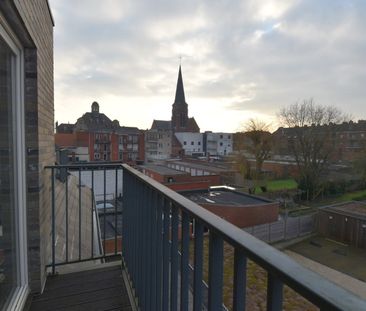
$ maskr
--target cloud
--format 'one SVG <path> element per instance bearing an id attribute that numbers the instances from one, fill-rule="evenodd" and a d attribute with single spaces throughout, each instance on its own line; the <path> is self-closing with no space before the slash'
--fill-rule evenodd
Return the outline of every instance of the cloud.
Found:
<path id="1" fill-rule="evenodd" d="M 150 126 L 152 119 L 164 114 L 169 118 L 175 90 L 180 54 L 182 59 L 185 89 L 191 115 L 195 112 L 200 113 L 200 122 L 213 130 L 220 123 L 226 130 L 235 129 L 238 116 L 244 117 L 249 113 L 255 113 L 265 118 L 274 116 L 280 107 L 310 97 L 321 104 L 347 108 L 356 118 L 366 118 L 364 83 L 365 79 L 366 43 L 362 30 L 366 28 L 366 3 L 354 0 L 295 0 L 199 1 L 188 0 L 179 2 L 164 0 L 151 1 L 113 0 L 102 1 L 90 0 L 79 0 L 72 3 L 60 0 L 50 0 L 56 23 L 55 32 L 55 84 L 56 118 L 63 121 L 74 120 L 84 111 L 89 109 L 89 101 L 100 99 L 114 103 L 114 118 L 127 120 L 143 128 Z M 138 112 L 117 102 L 133 102 L 139 110 L 148 115 L 143 118 L 135 117 Z M 75 105 L 76 100 L 85 110 L 69 109 Z M 221 120 L 222 115 L 231 116 L 235 121 L 229 119 Z M 214 106 L 215 115 L 206 110 Z M 161 110 L 151 109 L 152 103 Z M 111 104 L 101 102 L 101 107 Z"/>

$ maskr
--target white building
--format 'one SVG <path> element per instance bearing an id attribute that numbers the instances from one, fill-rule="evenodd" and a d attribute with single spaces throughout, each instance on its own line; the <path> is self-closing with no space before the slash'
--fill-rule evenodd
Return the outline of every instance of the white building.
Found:
<path id="1" fill-rule="evenodd" d="M 182 146 L 186 155 L 202 155 L 204 154 L 203 145 L 203 134 L 201 133 L 183 132 L 175 133 L 175 135 Z"/>
<path id="2" fill-rule="evenodd" d="M 233 150 L 233 137 L 232 133 L 225 133 L 221 132 L 215 133 L 209 132 L 205 132 L 203 135 L 203 140 L 204 152 L 206 155 L 215 156 L 224 156 L 230 154 Z"/>

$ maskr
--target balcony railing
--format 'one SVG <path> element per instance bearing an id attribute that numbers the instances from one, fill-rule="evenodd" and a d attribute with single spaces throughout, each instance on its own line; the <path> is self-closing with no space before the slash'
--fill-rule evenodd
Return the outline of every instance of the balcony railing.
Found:
<path id="1" fill-rule="evenodd" d="M 51 171 L 51 189 L 52 193 L 51 200 L 51 246 L 48 266 L 54 275 L 57 266 L 87 261 L 98 261 L 121 255 L 122 187 L 122 168 L 120 164 L 94 164 L 61 165 L 45 167 Z"/>
<path id="2" fill-rule="evenodd" d="M 123 217 L 122 235 L 123 239 L 122 258 L 138 307 L 142 310 L 215 310 L 223 310 L 224 241 L 234 248 L 234 266 L 232 294 L 232 302 L 233 310 L 245 310 L 247 282 L 247 259 L 251 260 L 266 270 L 268 276 L 267 285 L 267 310 L 282 310 L 284 285 L 288 286 L 322 310 L 366 310 L 366 302 L 317 274 L 303 267 L 284 254 L 171 190 L 127 165 L 114 166 L 100 164 L 96 166 L 88 165 L 84 169 L 91 171 L 102 170 L 105 190 L 108 179 L 105 172 L 109 170 L 123 170 L 123 187 L 122 191 Z M 208 234 L 209 244 L 208 269 L 208 283 L 206 288 L 204 282 L 204 234 Z M 84 166 L 52 166 L 52 188 L 56 189 L 55 184 L 56 171 L 77 169 L 77 176 L 82 174 Z M 115 178 L 116 197 L 120 195 L 118 188 L 121 181 L 117 171 Z M 54 253 L 50 265 L 54 270 L 61 262 L 56 262 Z M 53 214 L 52 228 L 56 229 L 55 211 Z M 53 233 L 52 249 L 55 254 L 55 234 Z M 95 254 L 91 254 L 88 259 L 96 258 Z M 104 250 L 100 258 L 107 254 Z M 103 194 L 105 203 L 108 198 Z M 113 253 L 118 254 L 117 247 Z M 190 231 L 194 226 L 194 233 Z M 55 193 L 52 200 L 55 202 Z"/>

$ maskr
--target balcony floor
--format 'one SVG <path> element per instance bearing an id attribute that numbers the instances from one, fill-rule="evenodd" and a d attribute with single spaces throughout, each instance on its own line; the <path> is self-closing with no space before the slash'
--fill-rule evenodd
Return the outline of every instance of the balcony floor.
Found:
<path id="1" fill-rule="evenodd" d="M 66 310 L 71 311 L 76 310 L 80 311 L 85 310 L 91 311 L 96 310 L 100 311 L 105 310 L 132 310 L 127 290 L 124 282 L 120 265 L 115 265 L 86 271 L 59 275 L 48 277 L 44 291 L 42 295 L 34 296 L 29 311 L 58 310 Z"/>

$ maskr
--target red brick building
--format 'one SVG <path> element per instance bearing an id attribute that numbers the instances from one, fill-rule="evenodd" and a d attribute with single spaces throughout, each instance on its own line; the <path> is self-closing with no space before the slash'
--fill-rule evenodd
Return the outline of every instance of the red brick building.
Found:
<path id="1" fill-rule="evenodd" d="M 121 161 L 126 163 L 135 164 L 144 160 L 144 132 L 135 127 L 128 127 L 120 126 L 117 120 L 112 121 L 104 114 L 99 112 L 99 104 L 94 101 L 91 107 L 91 112 L 87 112 L 83 116 L 79 118 L 75 124 L 56 124 L 55 144 L 59 149 L 69 149 L 69 157 L 73 161 L 78 158 L 89 161 Z M 87 146 L 87 151 L 79 148 Z M 87 152 L 87 160 L 85 157 L 85 152 Z M 83 152 L 83 157 L 81 157 L 80 152 Z"/>
<path id="2" fill-rule="evenodd" d="M 139 166 L 144 174 L 152 178 L 168 187 L 173 190 L 177 191 L 198 190 L 207 189 L 212 186 L 222 185 L 221 179 L 219 175 L 193 176 L 189 173 L 176 170 L 170 168 L 165 166 L 159 165 L 154 165 L 151 164 L 147 165 Z"/>

